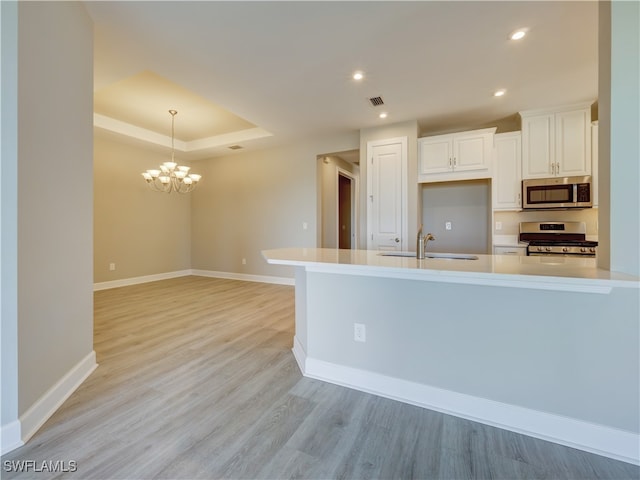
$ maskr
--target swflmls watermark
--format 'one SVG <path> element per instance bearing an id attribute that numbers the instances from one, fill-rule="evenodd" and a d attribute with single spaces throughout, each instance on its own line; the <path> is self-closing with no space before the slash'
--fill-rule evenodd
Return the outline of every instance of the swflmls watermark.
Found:
<path id="1" fill-rule="evenodd" d="M 5 460 L 3 463 L 3 469 L 5 472 L 24 473 L 32 472 L 39 473 L 43 472 L 56 473 L 68 473 L 77 471 L 77 461 L 73 460 L 63 461 L 65 460 L 44 460 L 40 461 L 36 460 Z"/>

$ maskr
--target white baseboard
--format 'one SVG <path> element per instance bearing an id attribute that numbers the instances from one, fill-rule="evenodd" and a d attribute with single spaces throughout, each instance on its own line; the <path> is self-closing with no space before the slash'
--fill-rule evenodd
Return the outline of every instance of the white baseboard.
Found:
<path id="1" fill-rule="evenodd" d="M 26 411 L 19 419 L 21 432 L 22 441 L 27 442 L 64 402 L 84 381 L 97 367 L 95 351 L 92 351 L 79 362 L 70 370 Z"/>
<path id="2" fill-rule="evenodd" d="M 174 278 L 191 275 L 192 271 L 189 269 L 186 270 L 169 272 L 144 276 L 134 277 L 118 280 L 94 283 L 94 291 L 96 291 L 133 285 Z"/>
<path id="3" fill-rule="evenodd" d="M 190 271 L 192 275 L 216 278 L 228 279 L 246 281 L 265 283 L 288 285 L 294 286 L 295 282 L 295 278 L 246 274 L 229 272 L 211 271 L 194 269 Z"/>
<path id="4" fill-rule="evenodd" d="M 640 466 L 640 435 L 634 433 L 544 412 L 476 397 L 358 369 L 339 365 L 307 357 L 302 347 L 294 340 L 293 352 L 302 372 L 305 376 L 448 414 L 575 448 Z"/>
<path id="5" fill-rule="evenodd" d="M 306 353 L 302 345 L 296 336 L 294 335 L 292 352 L 297 363 L 299 368 L 304 376 L 306 369 Z"/>
<path id="6" fill-rule="evenodd" d="M 246 274 L 228 272 L 212 271 L 193 269 L 143 276 L 104 282 L 94 283 L 94 291 L 96 291 L 133 285 L 168 279 L 191 275 L 215 278 L 219 278 L 255 282 L 288 285 L 294 286 L 295 282 L 295 278 Z"/>
<path id="7" fill-rule="evenodd" d="M 0 455 L 3 455 L 23 445 L 24 443 L 21 437 L 21 426 L 19 420 L 14 420 L 14 421 L 1 427 L 0 436 Z"/>

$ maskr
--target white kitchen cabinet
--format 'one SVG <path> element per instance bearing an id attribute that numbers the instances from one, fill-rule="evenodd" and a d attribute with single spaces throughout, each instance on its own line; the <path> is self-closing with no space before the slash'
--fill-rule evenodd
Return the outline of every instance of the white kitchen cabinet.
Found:
<path id="1" fill-rule="evenodd" d="M 509 255 L 526 256 L 526 247 L 522 246 L 494 246 L 494 255 Z"/>
<path id="2" fill-rule="evenodd" d="M 521 167 L 521 132 L 510 132 L 506 133 L 496 134 L 494 139 L 495 149 L 495 162 L 493 172 L 492 193 L 494 210 L 521 210 L 521 182 L 522 178 Z"/>
<path id="3" fill-rule="evenodd" d="M 520 112 L 522 123 L 522 178 L 541 178 L 557 176 L 591 175 L 591 116 L 590 103 L 559 108 L 552 110 L 541 110 Z"/>
<path id="4" fill-rule="evenodd" d="M 418 139 L 419 156 L 418 167 L 418 181 L 422 183 L 483 178 L 490 178 L 493 143 L 495 128 L 484 129 L 452 134 L 425 137 Z"/>

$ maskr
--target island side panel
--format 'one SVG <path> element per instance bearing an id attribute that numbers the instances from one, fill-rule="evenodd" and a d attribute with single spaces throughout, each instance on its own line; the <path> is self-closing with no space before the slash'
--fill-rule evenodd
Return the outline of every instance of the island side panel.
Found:
<path id="1" fill-rule="evenodd" d="M 306 273 L 304 267 L 295 267 L 295 329 L 293 351 L 299 366 L 303 374 L 305 371 L 305 360 L 308 348 L 307 343 L 307 304 Z"/>
<path id="2" fill-rule="evenodd" d="M 640 312 L 637 289 L 614 289 L 610 295 L 596 295 L 515 288 L 438 283 L 434 282 L 307 272 L 305 285 L 307 357 L 338 366 L 363 370 L 460 393 L 637 433 L 640 420 L 638 411 L 640 385 L 639 348 L 640 329 L 638 323 Z M 366 325 L 366 343 L 354 342 L 354 322 Z"/>

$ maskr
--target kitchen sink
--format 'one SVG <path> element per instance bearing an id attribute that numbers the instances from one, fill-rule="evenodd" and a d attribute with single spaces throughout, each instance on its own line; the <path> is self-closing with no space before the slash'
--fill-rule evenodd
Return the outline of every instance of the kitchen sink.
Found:
<path id="1" fill-rule="evenodd" d="M 469 254 L 444 253 L 437 253 L 425 253 L 425 258 L 435 258 L 450 259 L 473 260 L 478 260 L 478 256 L 473 255 Z"/>
<path id="2" fill-rule="evenodd" d="M 476 260 L 479 258 L 477 256 L 469 254 L 445 253 L 428 252 L 424 254 L 426 258 L 443 259 L 449 259 L 472 260 Z M 416 252 L 391 251 L 380 252 L 379 255 L 384 256 L 407 257 L 416 257 Z"/>

